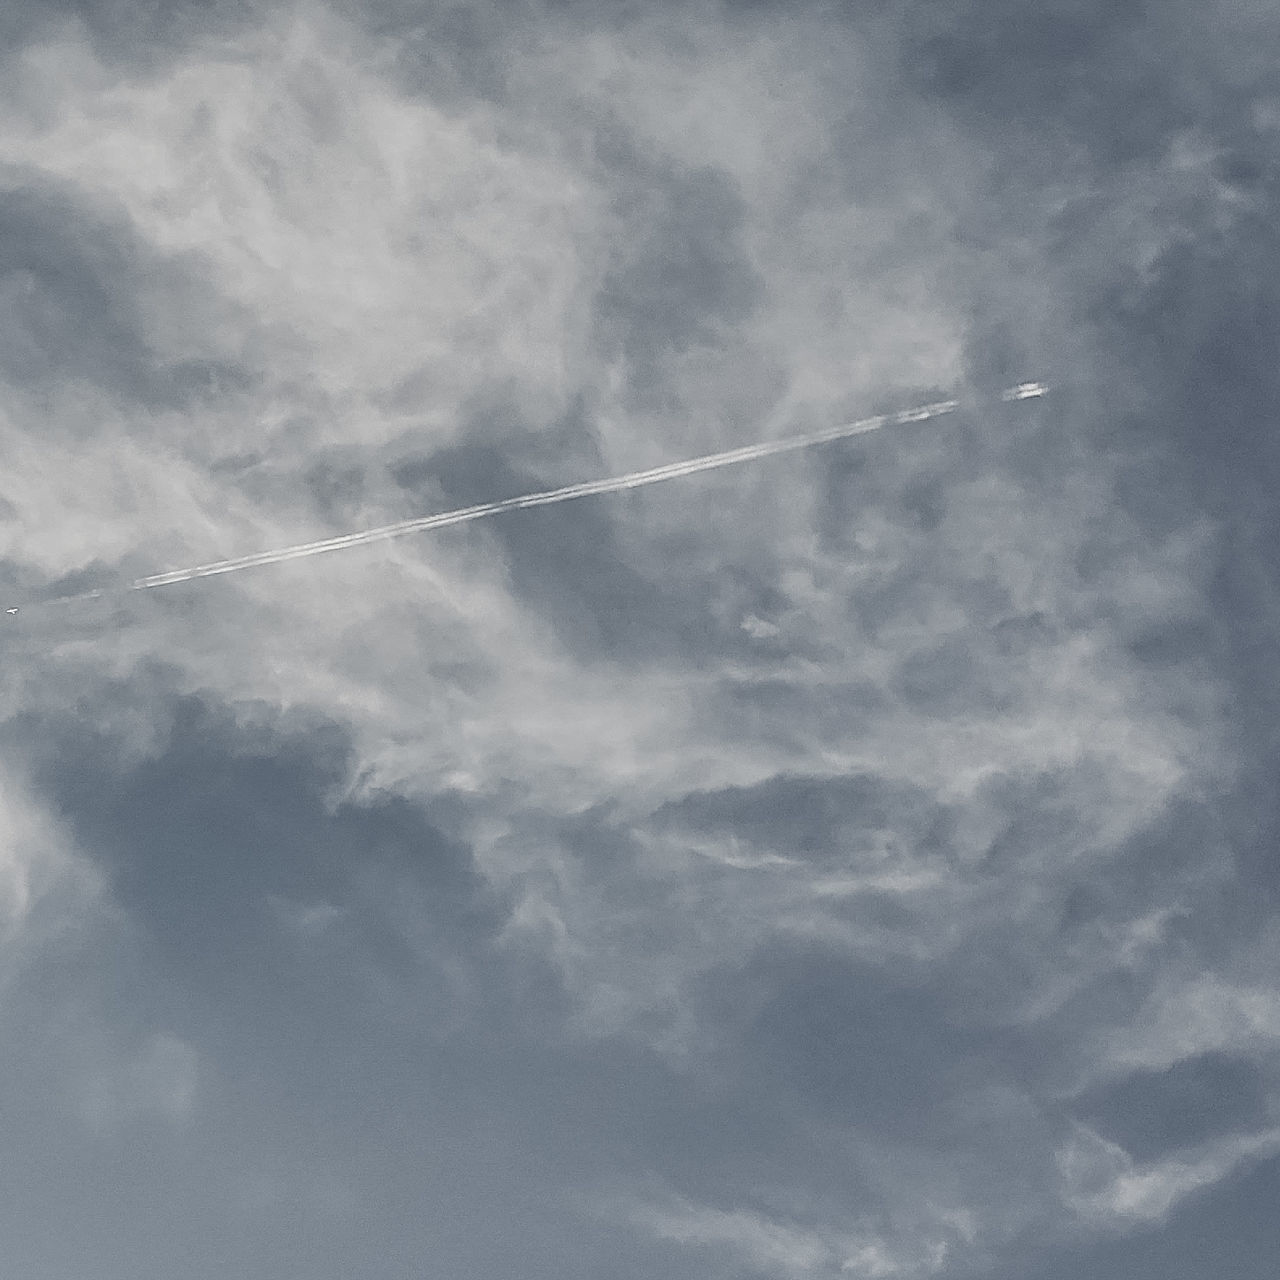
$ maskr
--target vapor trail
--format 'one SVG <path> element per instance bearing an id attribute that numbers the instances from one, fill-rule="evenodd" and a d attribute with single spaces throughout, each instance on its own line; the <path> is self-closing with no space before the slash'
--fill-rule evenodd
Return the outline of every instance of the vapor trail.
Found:
<path id="1" fill-rule="evenodd" d="M 632 489 L 878 430 L 887 426 L 923 421 L 955 411 L 960 401 L 952 399 L 773 441 L 763 442 L 609 478 L 575 483 L 564 487 L 489 502 L 319 540 L 152 575 L 133 580 L 131 589 L 142 590 L 299 559 L 424 531 L 466 523 L 507 511 L 553 505 L 582 497 Z"/>
<path id="2" fill-rule="evenodd" d="M 958 399 L 948 399 L 892 413 L 874 416 L 786 438 L 749 445 L 608 478 L 574 484 L 401 521 L 374 528 L 145 576 L 131 581 L 129 590 L 144 590 L 314 556 L 430 530 L 454 526 L 509 511 L 552 505 L 587 496 L 628 490 L 873 432 L 891 426 L 922 422 L 954 412 L 961 405 Z M 1026 382 L 1000 393 L 1003 400 L 1012 401 L 1042 396 L 1049 390 L 1043 383 Z M 92 590 L 86 597 L 97 597 L 105 593 Z"/>

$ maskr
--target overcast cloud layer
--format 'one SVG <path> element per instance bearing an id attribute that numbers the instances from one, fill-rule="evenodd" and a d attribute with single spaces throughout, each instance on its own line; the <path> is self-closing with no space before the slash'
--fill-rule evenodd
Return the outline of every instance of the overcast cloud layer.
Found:
<path id="1" fill-rule="evenodd" d="M 1280 435 L 1280 13 L 1247 0 L 811 3 L 138 4 L 32 0 L 0 16 L 0 602 L 25 605 L 0 634 L 0 1232 L 8 1275 L 55 1278 L 874 1280 L 1273 1277 L 1280 1196 L 1280 802 Z M 308 560 L 109 599 L 52 601 L 139 577 L 822 427 L 960 391 L 968 408 L 948 418 L 740 467 Z M 1026 376 L 1053 384 L 1048 398 L 1004 405 L 992 393 Z"/>

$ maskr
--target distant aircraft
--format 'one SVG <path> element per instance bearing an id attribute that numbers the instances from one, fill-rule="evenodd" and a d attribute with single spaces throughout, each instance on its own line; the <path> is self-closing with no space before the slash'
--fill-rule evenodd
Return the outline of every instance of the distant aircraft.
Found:
<path id="1" fill-rule="evenodd" d="M 17 615 L 19 612 L 19 607 L 11 607 L 6 609 L 6 614 L 11 615 Z"/>
<path id="2" fill-rule="evenodd" d="M 1025 382 L 1001 392 L 1002 401 L 1010 402 L 1044 396 L 1048 391 L 1046 384 L 1039 382 Z"/>

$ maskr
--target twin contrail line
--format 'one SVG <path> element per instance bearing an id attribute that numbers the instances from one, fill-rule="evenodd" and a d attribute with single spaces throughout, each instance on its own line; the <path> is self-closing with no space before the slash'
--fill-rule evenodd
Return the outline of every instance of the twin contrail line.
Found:
<path id="1" fill-rule="evenodd" d="M 139 577 L 127 585 L 128 590 L 145 590 L 297 560 L 431 530 L 455 526 L 506 512 L 548 506 L 584 497 L 629 490 L 874 432 L 888 427 L 923 422 L 955 412 L 962 403 L 957 399 L 947 399 L 788 437 L 753 444 L 615 476 L 497 500 L 345 534 Z M 1025 382 L 999 393 L 1002 400 L 1013 401 L 1043 396 L 1049 389 L 1041 382 Z M 76 598 L 93 598 L 107 592 L 92 591 Z"/>

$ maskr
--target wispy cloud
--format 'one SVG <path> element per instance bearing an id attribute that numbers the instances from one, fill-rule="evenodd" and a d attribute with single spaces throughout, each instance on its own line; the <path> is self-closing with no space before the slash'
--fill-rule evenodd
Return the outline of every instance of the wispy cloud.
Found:
<path id="1" fill-rule="evenodd" d="M 0 574 L 6 599 L 69 597 L 3 627 L 0 825 L 7 1072 L 30 1173 L 8 1202 L 19 1217 L 81 1167 L 71 1256 L 18 1255 L 27 1273 L 137 1274 L 97 1224 L 113 1185 L 79 1154 L 83 1126 L 187 1235 L 197 1274 L 278 1274 L 286 1233 L 316 1276 L 432 1262 L 449 1275 L 729 1274 L 958 1276 L 1169 1221 L 1274 1156 L 1275 955 L 1265 919 L 1273 891 L 1274 452 L 1270 437 L 1275 107 L 1263 84 L 1275 33 L 1246 5 L 1138 16 L 1129 6 L 898 6 L 846 17 L 819 6 L 666 5 L 623 16 L 579 5 L 409 11 L 376 1 L 177 16 L 138 40 L 135 17 L 23 18 L 0 76 Z M 603 1215 L 566 1217 L 564 1198 L 591 1186 L 624 1187 Z M 1236 1097 L 1174 1125 L 1180 1088 Z M 900 407 L 946 404 L 945 422 L 909 428 Z M 217 1217 L 245 1224 L 236 1246 L 218 1245 Z M 128 1145 L 144 1129 L 157 1145 L 145 1169 Z M 170 1274 L 178 1248 L 143 1259 Z"/>
<path id="2" fill-rule="evenodd" d="M 191 1046 L 172 1034 L 161 1032 L 150 1035 L 143 1044 L 120 1061 L 96 1066 L 80 1086 L 82 1112 L 88 1124 L 98 1129 L 113 1129 L 129 1121 L 154 1114 L 172 1122 L 181 1121 L 188 1116 L 195 1102 L 198 1077 L 198 1060 Z"/>

